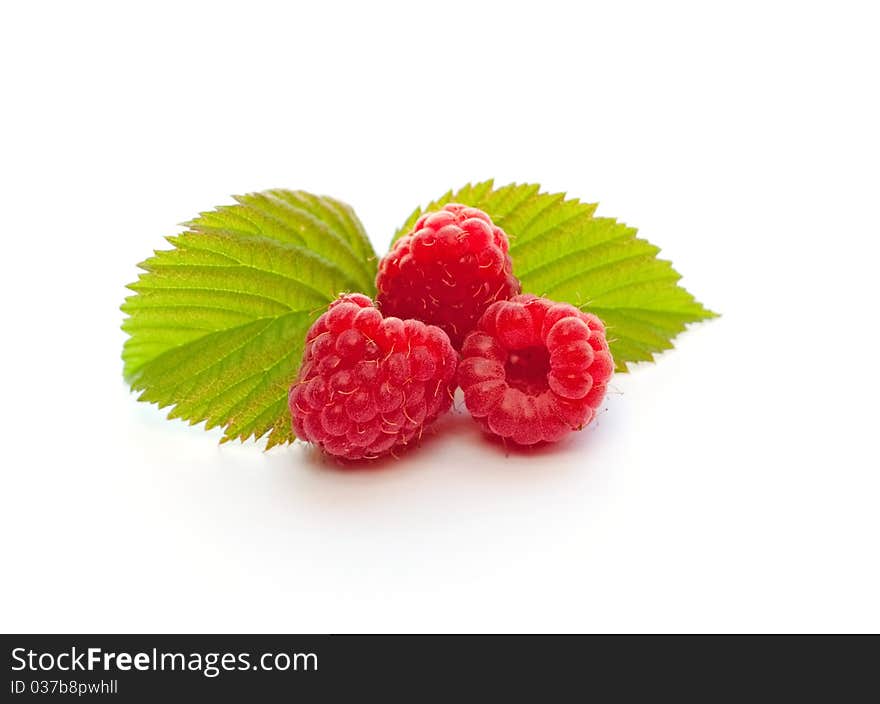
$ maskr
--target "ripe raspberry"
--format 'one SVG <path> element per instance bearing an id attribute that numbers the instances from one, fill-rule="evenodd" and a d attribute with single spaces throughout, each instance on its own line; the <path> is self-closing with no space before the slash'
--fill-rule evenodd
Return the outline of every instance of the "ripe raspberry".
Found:
<path id="1" fill-rule="evenodd" d="M 295 433 L 301 439 L 315 443 L 329 454 L 347 459 L 375 459 L 420 436 L 424 427 L 450 408 L 458 358 L 443 330 L 417 321 L 383 316 L 368 297 L 360 294 L 343 294 L 318 318 L 309 331 L 298 379 L 289 391 L 289 404 Z"/>
<path id="2" fill-rule="evenodd" d="M 463 345 L 459 376 L 467 408 L 484 430 L 521 445 L 532 445 L 542 441 L 555 442 L 572 430 L 580 430 L 589 423 L 605 395 L 606 385 L 613 372 L 614 365 L 605 336 L 604 325 L 596 316 L 579 310 L 573 306 L 530 295 L 519 295 L 508 301 L 497 301 L 485 311 L 476 329 L 468 335 Z"/>
<path id="3" fill-rule="evenodd" d="M 458 204 L 447 204 L 441 211 L 423 214 L 416 223 L 412 232 L 397 241 L 390 252 L 380 262 L 376 283 L 378 291 L 377 303 L 384 314 L 417 319 L 440 327 L 447 333 L 455 349 L 459 349 L 464 338 L 475 326 L 484 310 L 497 300 L 505 300 L 520 292 L 520 282 L 513 276 L 507 236 L 483 211 Z"/>

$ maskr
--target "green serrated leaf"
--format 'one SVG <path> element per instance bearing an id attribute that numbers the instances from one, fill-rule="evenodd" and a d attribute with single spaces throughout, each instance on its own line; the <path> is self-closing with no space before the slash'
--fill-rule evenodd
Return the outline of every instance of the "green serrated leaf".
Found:
<path id="1" fill-rule="evenodd" d="M 273 190 L 236 197 L 237 204 L 200 214 L 182 234 L 167 238 L 173 249 L 159 251 L 138 266 L 144 271 L 129 287 L 134 293 L 120 307 L 128 315 L 121 327 L 130 335 L 123 348 L 124 378 L 140 393 L 139 400 L 172 407 L 169 416 L 224 429 L 223 441 L 268 435 L 267 447 L 294 440 L 286 401 L 288 390 L 298 371 L 306 333 L 313 321 L 341 291 L 361 291 L 373 297 L 376 257 L 362 226 L 350 207 L 336 200 L 299 191 Z"/>
<path id="2" fill-rule="evenodd" d="M 515 275 L 522 281 L 523 291 L 571 303 L 600 316 L 608 326 L 609 342 L 619 372 L 626 372 L 628 363 L 653 360 L 653 354 L 672 348 L 672 339 L 685 329 L 685 325 L 717 316 L 678 284 L 680 276 L 668 261 L 657 258 L 659 248 L 636 236 L 636 230 L 610 218 L 594 218 L 596 204 L 583 203 L 562 193 L 541 193 L 538 184 L 512 184 L 497 189 L 491 179 L 448 192 L 424 208 L 416 209 L 394 236 L 394 241 L 409 232 L 423 212 L 435 210 L 452 201 L 483 209 L 509 235 Z"/>

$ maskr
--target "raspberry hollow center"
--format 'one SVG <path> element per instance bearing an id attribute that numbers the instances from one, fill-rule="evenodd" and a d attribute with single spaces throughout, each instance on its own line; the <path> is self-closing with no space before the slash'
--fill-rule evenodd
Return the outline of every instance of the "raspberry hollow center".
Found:
<path id="1" fill-rule="evenodd" d="M 509 351 L 505 367 L 507 383 L 512 387 L 520 390 L 529 395 L 536 396 L 549 388 L 548 381 L 548 375 L 550 371 L 550 357 L 546 346 L 540 345 Z"/>

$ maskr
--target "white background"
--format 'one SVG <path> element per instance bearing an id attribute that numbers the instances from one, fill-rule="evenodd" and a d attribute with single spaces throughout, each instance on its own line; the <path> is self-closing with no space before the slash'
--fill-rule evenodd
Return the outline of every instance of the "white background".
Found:
<path id="1" fill-rule="evenodd" d="M 542 3 L 168 3 L 21 3 L 5 5 L 0 18 L 2 250 L 2 452 L 0 626 L 4 631 L 505 631 L 880 630 L 877 323 L 878 192 L 878 21 L 871 3 Z M 218 446 L 219 434 L 173 422 L 129 394 L 121 378 L 121 301 L 141 262 L 183 221 L 242 192 L 283 186 L 334 195 L 354 205 L 380 252 L 411 209 L 454 186 L 494 176 L 499 182 L 532 181 L 600 204 L 599 212 L 636 225 L 684 275 L 683 283 L 723 318 L 691 328 L 659 362 L 618 377 L 599 422 L 550 449 L 510 456 L 483 440 L 463 410 L 444 419 L 421 449 L 372 472 L 340 472 L 302 444 L 265 453 L 256 444 Z"/>

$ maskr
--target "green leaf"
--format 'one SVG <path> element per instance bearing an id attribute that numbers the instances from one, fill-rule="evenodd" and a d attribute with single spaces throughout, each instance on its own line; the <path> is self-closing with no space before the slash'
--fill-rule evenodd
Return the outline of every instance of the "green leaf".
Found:
<path id="1" fill-rule="evenodd" d="M 524 291 L 570 303 L 601 316 L 608 328 L 609 340 L 618 371 L 627 371 L 627 363 L 652 360 L 655 353 L 672 348 L 672 339 L 689 324 L 716 316 L 678 284 L 680 276 L 668 261 L 657 258 L 659 248 L 636 236 L 636 230 L 610 218 L 595 218 L 596 204 L 583 203 L 562 193 L 541 193 L 538 184 L 513 184 L 496 189 L 490 180 L 448 192 L 422 209 L 416 209 L 395 235 L 394 240 L 408 233 L 423 212 L 435 210 L 452 201 L 483 209 L 509 235 L 515 275 L 521 280 Z"/>
<path id="2" fill-rule="evenodd" d="M 166 238 L 174 248 L 158 252 L 139 265 L 143 272 L 128 288 L 135 292 L 121 307 L 128 316 L 121 326 L 129 335 L 123 348 L 124 375 L 141 400 L 172 408 L 168 416 L 224 429 L 223 441 L 268 435 L 268 447 L 293 440 L 286 395 L 298 371 L 307 329 L 341 291 L 361 291 L 373 297 L 376 257 L 361 224 L 350 207 L 336 200 L 297 191 L 273 190 L 235 197 L 237 204 L 202 213 L 179 235 Z"/>

